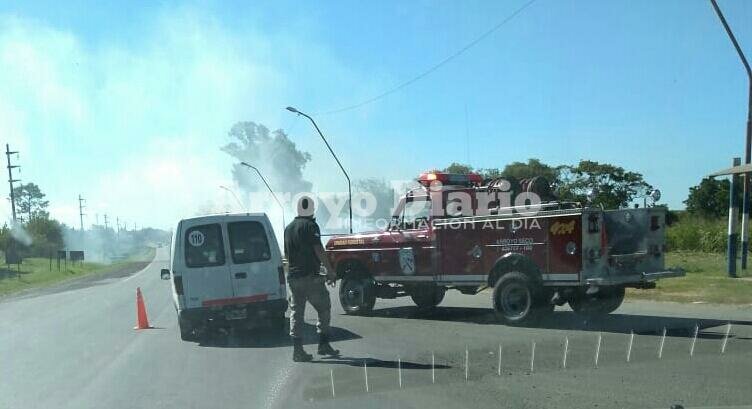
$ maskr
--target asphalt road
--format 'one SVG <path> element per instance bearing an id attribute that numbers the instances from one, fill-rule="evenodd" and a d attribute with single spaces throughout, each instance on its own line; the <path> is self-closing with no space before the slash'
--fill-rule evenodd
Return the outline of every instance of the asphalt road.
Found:
<path id="1" fill-rule="evenodd" d="M 585 322 L 564 308 L 558 309 L 552 318 L 536 328 L 511 328 L 494 323 L 487 293 L 469 297 L 450 291 L 441 306 L 431 315 L 419 315 L 408 299 L 378 300 L 374 317 L 343 316 L 333 289 L 333 345 L 343 351 L 342 359 L 292 364 L 289 339 L 267 332 L 219 335 L 198 343 L 180 342 L 168 284 L 159 279 L 159 269 L 167 264 L 166 249 L 160 249 L 154 262 L 135 275 L 92 281 L 85 287 L 73 286 L 0 302 L 0 408 L 370 408 L 547 407 L 564 408 L 605 407 L 666 408 L 678 403 L 690 408 L 752 405 L 752 306 L 740 307 L 628 302 L 614 314 L 597 322 Z M 143 290 L 153 330 L 134 331 L 136 286 Z M 312 325 L 308 327 L 307 350 L 314 352 L 316 339 Z M 725 352 L 721 353 L 727 322 L 732 322 Z M 691 357 L 690 351 L 696 324 L 700 332 Z M 635 334 L 629 363 L 626 358 L 632 330 Z M 567 364 L 563 367 L 565 336 L 568 341 Z M 309 323 L 315 323 L 315 312 L 309 311 Z M 502 350 L 499 376 L 499 345 Z"/>

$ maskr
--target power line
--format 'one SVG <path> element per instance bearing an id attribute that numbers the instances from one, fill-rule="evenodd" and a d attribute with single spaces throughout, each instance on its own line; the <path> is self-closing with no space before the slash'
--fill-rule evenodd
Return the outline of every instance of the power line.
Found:
<path id="1" fill-rule="evenodd" d="M 363 101 L 340 108 L 319 113 L 319 115 L 326 115 L 339 113 L 359 108 L 379 100 L 401 90 L 406 87 L 422 79 L 458 57 L 498 30 L 535 2 L 537 0 L 530 0 L 494 26 L 470 42 L 460 49 L 416 76 L 397 85 L 392 88 Z"/>

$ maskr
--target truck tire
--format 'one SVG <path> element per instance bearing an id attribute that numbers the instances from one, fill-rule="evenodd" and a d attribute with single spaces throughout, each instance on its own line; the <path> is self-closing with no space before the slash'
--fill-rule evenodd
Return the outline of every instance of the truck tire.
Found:
<path id="1" fill-rule="evenodd" d="M 410 292 L 410 296 L 415 304 L 418 306 L 419 310 L 426 311 L 434 308 L 441 303 L 445 295 L 446 289 L 445 287 L 437 286 L 425 286 L 421 287 L 415 287 Z"/>
<path id="2" fill-rule="evenodd" d="M 614 311 L 620 307 L 624 299 L 625 293 L 625 288 L 620 286 L 602 287 L 595 294 L 589 295 L 584 292 L 579 293 L 569 300 L 569 304 L 573 311 L 580 315 L 590 317 L 606 315 Z"/>
<path id="3" fill-rule="evenodd" d="M 181 340 L 186 341 L 196 341 L 197 337 L 194 326 L 192 324 L 189 320 L 179 317 L 178 318 L 178 323 L 180 334 Z"/>
<path id="4" fill-rule="evenodd" d="M 340 303 L 345 313 L 349 315 L 365 315 L 371 312 L 376 301 L 375 287 L 373 279 L 360 277 L 356 278 L 351 277 L 343 279 L 340 285 L 339 293 Z"/>
<path id="5" fill-rule="evenodd" d="M 493 306 L 497 319 L 508 325 L 529 325 L 535 323 L 553 311 L 553 305 L 546 302 L 537 285 L 525 274 L 518 272 L 510 272 L 503 275 L 495 284 L 492 296 Z"/>

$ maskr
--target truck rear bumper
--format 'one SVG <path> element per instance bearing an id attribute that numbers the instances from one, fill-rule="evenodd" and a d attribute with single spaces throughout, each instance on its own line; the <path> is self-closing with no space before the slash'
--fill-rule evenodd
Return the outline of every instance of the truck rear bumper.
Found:
<path id="1" fill-rule="evenodd" d="M 604 285 L 624 285 L 633 284 L 637 286 L 654 282 L 660 279 L 685 276 L 685 271 L 681 269 L 672 269 L 668 270 L 655 272 L 645 272 L 633 274 L 604 277 L 586 279 L 586 284 L 595 286 Z"/>

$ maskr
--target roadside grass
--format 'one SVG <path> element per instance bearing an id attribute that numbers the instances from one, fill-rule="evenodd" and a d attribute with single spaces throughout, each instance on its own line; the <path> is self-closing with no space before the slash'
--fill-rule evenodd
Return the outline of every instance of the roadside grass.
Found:
<path id="1" fill-rule="evenodd" d="M 726 272 L 726 264 L 725 253 L 711 253 L 677 251 L 666 253 L 666 267 L 678 267 L 684 269 L 686 273 L 686 277 L 659 280 L 655 289 L 647 290 L 627 289 L 627 299 L 642 299 L 664 301 L 718 303 L 716 304 L 752 304 L 752 276 L 750 272 L 743 272 L 737 264 L 737 273 L 742 278 L 729 278 Z M 750 269 L 752 269 L 752 257 L 750 257 Z"/>
<path id="2" fill-rule="evenodd" d="M 51 261 L 47 258 L 28 258 L 23 260 L 19 271 L 16 265 L 6 266 L 4 258 L 0 258 L 0 297 L 30 289 L 45 287 L 73 279 L 88 276 L 102 274 L 118 270 L 150 260 L 154 257 L 155 250 L 151 248 L 146 248 L 120 261 L 107 264 L 90 262 L 74 263 L 68 260 L 67 265 L 61 260 L 59 271 L 55 258 Z"/>

